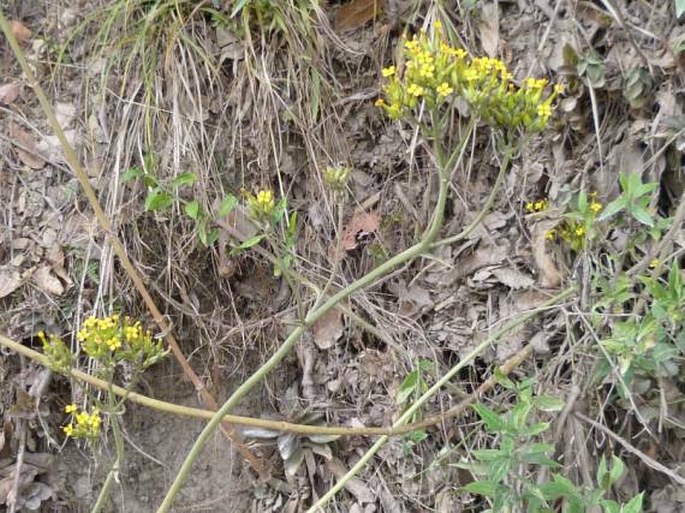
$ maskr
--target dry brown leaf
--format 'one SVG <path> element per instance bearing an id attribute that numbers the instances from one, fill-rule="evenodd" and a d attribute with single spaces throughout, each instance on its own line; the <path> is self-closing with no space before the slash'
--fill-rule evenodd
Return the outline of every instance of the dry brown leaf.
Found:
<path id="1" fill-rule="evenodd" d="M 408 288 L 400 291 L 399 310 L 400 315 L 407 317 L 413 318 L 418 314 L 425 311 L 426 307 L 430 306 L 434 304 L 431 298 L 429 291 L 417 285 L 413 284 Z"/>
<path id="2" fill-rule="evenodd" d="M 351 478 L 345 485 L 346 490 L 350 492 L 360 503 L 372 503 L 376 498 L 376 496 L 372 490 L 360 479 L 356 478 Z M 326 466 L 331 473 L 338 479 L 340 479 L 346 474 L 348 470 L 341 461 L 336 458 L 332 458 L 331 460 L 326 462 Z"/>
<path id="3" fill-rule="evenodd" d="M 492 58 L 496 57 L 499 45 L 499 16 L 497 3 L 483 3 L 481 9 L 481 16 L 479 26 L 480 37 L 482 46 L 487 55 Z"/>
<path id="4" fill-rule="evenodd" d="M 49 294 L 61 296 L 64 292 L 64 287 L 58 278 L 51 273 L 52 269 L 50 265 L 41 265 L 32 275 L 32 281 L 43 291 Z"/>
<path id="5" fill-rule="evenodd" d="M 344 329 L 342 314 L 339 310 L 333 309 L 325 314 L 316 321 L 312 327 L 312 331 L 316 345 L 319 349 L 324 350 L 331 348 L 342 336 Z"/>
<path id="6" fill-rule="evenodd" d="M 364 25 L 370 21 L 377 19 L 384 8 L 385 4 L 385 0 L 353 0 L 339 7 L 337 12 L 334 26 L 336 30 L 346 30 L 356 28 Z"/>
<path id="7" fill-rule="evenodd" d="M 534 279 L 526 274 L 513 267 L 500 267 L 498 268 L 491 269 L 492 274 L 502 283 L 508 287 L 515 290 L 531 287 L 534 283 Z"/>
<path id="8" fill-rule="evenodd" d="M 19 94 L 20 90 L 20 82 L 13 82 L 7 83 L 0 86 L 0 104 L 8 105 L 14 102 L 17 98 Z"/>
<path id="9" fill-rule="evenodd" d="M 375 212 L 368 213 L 361 211 L 356 211 L 343 231 L 342 242 L 343 249 L 347 251 L 354 250 L 358 244 L 358 237 L 374 233 L 379 228 L 380 216 Z"/>
<path id="10" fill-rule="evenodd" d="M 32 33 L 22 22 L 13 19 L 10 23 L 10 28 L 12 33 L 19 43 L 24 43 L 31 37 Z"/>
<path id="11" fill-rule="evenodd" d="M 9 268 L 8 266 L 2 266 L 0 269 L 0 298 L 8 296 L 22 285 L 22 280 L 20 274 L 17 270 Z"/>
<path id="12" fill-rule="evenodd" d="M 561 284 L 562 276 L 554 261 L 553 257 L 547 251 L 546 245 L 547 241 L 547 233 L 556 226 L 557 221 L 544 221 L 536 224 L 532 230 L 533 238 L 532 244 L 533 250 L 533 257 L 540 274 L 540 286 L 547 288 L 556 288 Z"/>
<path id="13" fill-rule="evenodd" d="M 47 261 L 52 265 L 52 270 L 65 284 L 67 289 L 74 285 L 65 267 L 65 256 L 60 246 L 54 243 L 53 243 L 48 250 L 46 257 Z"/>
<path id="14" fill-rule="evenodd" d="M 36 142 L 30 133 L 14 123 L 10 123 L 9 128 L 9 133 L 11 138 L 14 139 L 17 144 L 14 148 L 20 160 L 31 169 L 41 169 L 45 166 L 46 162 L 38 153 L 36 149 Z"/>

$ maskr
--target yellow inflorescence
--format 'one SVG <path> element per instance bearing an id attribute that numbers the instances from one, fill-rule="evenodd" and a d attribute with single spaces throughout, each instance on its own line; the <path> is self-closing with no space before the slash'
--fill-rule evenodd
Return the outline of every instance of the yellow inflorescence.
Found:
<path id="1" fill-rule="evenodd" d="M 109 363 L 126 360 L 146 368 L 166 353 L 160 341 L 154 340 L 150 331 L 143 329 L 140 321 L 134 321 L 128 317 L 121 317 L 116 314 L 103 318 L 89 317 L 83 323 L 82 329 L 78 332 L 77 337 L 83 350 L 88 356 L 100 360 L 104 363 Z"/>
<path id="2" fill-rule="evenodd" d="M 247 201 L 251 216 L 257 220 L 261 220 L 271 215 L 273 212 L 276 206 L 274 195 L 271 190 L 259 190 L 255 196 L 247 192 L 246 195 Z"/>
<path id="3" fill-rule="evenodd" d="M 588 234 L 587 226 L 592 226 L 586 223 L 593 223 L 596 217 L 603 208 L 602 204 L 596 199 L 597 193 L 594 192 L 589 195 L 589 201 L 587 205 L 588 218 L 586 220 L 566 219 L 561 223 L 557 230 L 551 230 L 547 232 L 546 236 L 548 240 L 554 240 L 558 237 L 569 247 L 574 251 L 578 252 L 584 248 Z"/>
<path id="4" fill-rule="evenodd" d="M 63 427 L 63 431 L 67 436 L 75 438 L 96 438 L 99 434 L 102 421 L 99 411 L 95 408 L 89 413 L 85 411 L 79 411 L 75 404 L 70 404 L 65 407 L 65 412 L 71 415 L 72 419 L 67 425 Z"/>
<path id="5" fill-rule="evenodd" d="M 42 342 L 44 354 L 48 357 L 50 369 L 59 372 L 68 372 L 71 365 L 72 356 L 71 351 L 61 339 L 55 335 L 51 334 L 47 336 L 43 331 L 38 332 L 38 337 Z"/>
<path id="6" fill-rule="evenodd" d="M 511 74 L 501 60 L 485 57 L 469 58 L 465 50 L 450 46 L 440 23 L 435 21 L 432 36 L 424 29 L 410 40 L 404 40 L 402 47 L 402 63 L 381 70 L 387 82 L 383 89 L 385 98 L 378 100 L 375 105 L 384 109 L 391 118 L 397 119 L 410 112 L 423 100 L 429 108 L 437 107 L 450 101 L 453 96 L 461 97 L 470 105 L 473 111 L 487 123 L 511 130 L 522 130 L 537 131 L 545 127 L 553 112 L 553 102 L 563 89 L 560 85 L 555 85 L 549 93 L 547 79 L 528 78 L 519 86 L 513 83 Z"/>

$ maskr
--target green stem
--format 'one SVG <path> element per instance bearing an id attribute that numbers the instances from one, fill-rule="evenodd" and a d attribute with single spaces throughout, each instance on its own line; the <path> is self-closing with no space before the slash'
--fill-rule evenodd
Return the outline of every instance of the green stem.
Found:
<path id="1" fill-rule="evenodd" d="M 416 401 L 404 413 L 394 424 L 393 428 L 399 427 L 409 421 L 421 407 L 462 369 L 469 364 L 486 349 L 504 335 L 528 320 L 546 307 L 555 305 L 569 297 L 575 292 L 575 287 L 570 287 L 544 303 L 538 310 L 518 317 L 504 326 L 477 346 L 451 369 Z M 382 435 L 354 466 L 324 495 L 306 512 L 313 513 L 319 510 L 359 472 L 388 440 L 388 436 Z"/>
<path id="2" fill-rule="evenodd" d="M 112 421 L 112 430 L 114 438 L 116 451 L 116 458 L 109 472 L 94 506 L 91 513 L 99 513 L 107 500 L 109 498 L 112 484 L 121 467 L 124 457 L 124 446 L 119 424 L 120 418 L 116 410 L 117 401 L 114 389 L 112 383 L 113 377 L 110 373 L 107 380 L 109 384 L 107 392 L 107 407 L 110 413 L 110 417 Z"/>
<path id="3" fill-rule="evenodd" d="M 254 373 L 242 384 L 215 414 L 199 435 L 182 465 L 157 512 L 162 513 L 168 512 L 174 499 L 186 480 L 195 461 L 211 435 L 219 425 L 223 417 L 230 412 L 251 389 L 265 378 L 267 374 L 281 362 L 306 330 L 321 317 L 355 292 L 370 285 L 398 266 L 417 257 L 427 251 L 437 236 L 442 225 L 449 186 L 449 173 L 444 169 L 439 169 L 440 180 L 438 197 L 430 227 L 421 241 L 388 260 L 367 274 L 332 296 L 319 307 L 309 312 L 302 323 L 288 336 L 279 349 Z M 463 139 L 462 145 L 467 144 L 468 136 Z"/>
<path id="4" fill-rule="evenodd" d="M 101 511 L 105 504 L 105 502 L 109 496 L 115 477 L 119 470 L 118 461 L 117 459 L 108 474 L 101 491 L 91 513 L 97 513 Z"/>

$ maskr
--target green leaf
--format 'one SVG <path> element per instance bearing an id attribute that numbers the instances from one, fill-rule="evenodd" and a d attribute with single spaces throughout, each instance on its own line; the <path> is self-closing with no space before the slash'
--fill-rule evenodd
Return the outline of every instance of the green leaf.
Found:
<path id="1" fill-rule="evenodd" d="M 493 461 L 489 466 L 489 479 L 494 482 L 499 483 L 506 477 L 510 470 L 514 461 L 511 459 L 505 459 L 503 458 L 498 460 Z"/>
<path id="2" fill-rule="evenodd" d="M 122 183 L 126 183 L 132 180 L 142 177 L 143 173 L 142 169 L 136 166 L 133 166 L 124 172 L 121 178 Z"/>
<path id="3" fill-rule="evenodd" d="M 220 219 L 228 215 L 234 208 L 238 201 L 237 197 L 229 193 L 222 201 L 219 207 L 217 214 Z"/>
<path id="4" fill-rule="evenodd" d="M 219 236 L 219 232 L 218 228 L 212 228 L 209 233 L 207 237 L 207 247 L 211 246 L 217 241 Z"/>
<path id="5" fill-rule="evenodd" d="M 498 484 L 491 481 L 476 481 L 466 485 L 462 488 L 463 490 L 474 494 L 481 495 L 487 497 L 493 498 L 499 493 L 500 487 Z"/>
<path id="6" fill-rule="evenodd" d="M 627 205 L 627 199 L 623 196 L 619 196 L 619 197 L 607 205 L 598 218 L 599 221 L 604 221 L 621 211 L 625 209 Z"/>
<path id="7" fill-rule="evenodd" d="M 474 457 L 480 461 L 487 462 L 496 460 L 502 458 L 503 452 L 497 449 L 481 449 L 477 450 L 473 450 L 471 453 Z"/>
<path id="8" fill-rule="evenodd" d="M 549 423 L 545 422 L 539 422 L 528 426 L 521 431 L 524 436 L 531 437 L 535 436 L 545 431 L 550 427 Z"/>
<path id="9" fill-rule="evenodd" d="M 596 479 L 599 487 L 606 489 L 611 485 L 608 482 L 608 470 L 606 460 L 604 456 L 602 456 L 599 461 Z"/>
<path id="10" fill-rule="evenodd" d="M 405 378 L 399 388 L 396 399 L 396 404 L 400 405 L 405 403 L 409 398 L 417 389 L 418 382 L 420 378 L 418 369 L 409 373 Z"/>
<path id="11" fill-rule="evenodd" d="M 602 506 L 604 513 L 621 513 L 620 508 L 620 507 L 616 502 L 608 500 L 604 501 L 602 501 Z"/>
<path id="12" fill-rule="evenodd" d="M 205 247 L 209 247 L 208 238 L 207 226 L 208 222 L 208 218 L 205 218 L 199 221 L 198 228 L 198 237 L 200 241 Z"/>
<path id="13" fill-rule="evenodd" d="M 171 187 L 175 189 L 186 185 L 190 185 L 194 184 L 197 179 L 197 175 L 192 172 L 186 172 L 180 174 L 171 181 Z"/>
<path id="14" fill-rule="evenodd" d="M 174 203 L 174 197 L 170 194 L 157 188 L 149 191 L 145 201 L 145 209 L 148 211 L 162 211 L 167 209 Z"/>
<path id="15" fill-rule="evenodd" d="M 485 423 L 489 431 L 494 432 L 499 432 L 503 430 L 505 426 L 503 419 L 496 413 L 492 410 L 481 404 L 475 404 L 471 406 Z"/>
<path id="16" fill-rule="evenodd" d="M 184 210 L 186 214 L 189 217 L 194 220 L 198 220 L 201 214 L 200 203 L 196 200 L 192 200 L 184 206 Z"/>
<path id="17" fill-rule="evenodd" d="M 534 401 L 536 408 L 542 411 L 549 412 L 561 411 L 565 405 L 565 400 L 552 396 L 546 395 L 542 395 L 536 397 Z"/>
<path id="18" fill-rule="evenodd" d="M 630 209 L 630 213 L 636 220 L 645 225 L 650 227 L 654 227 L 654 221 L 651 215 L 648 210 L 642 207 L 637 205 L 633 205 Z"/>
<path id="19" fill-rule="evenodd" d="M 636 496 L 623 506 L 622 513 L 642 513 L 643 497 L 643 492 Z"/>
<path id="20" fill-rule="evenodd" d="M 623 474 L 625 469 L 625 465 L 619 457 L 612 455 L 612 467 L 609 472 L 610 484 L 612 485 L 616 483 L 620 479 Z"/>
<path id="21" fill-rule="evenodd" d="M 265 237 L 262 233 L 262 235 L 258 235 L 250 238 L 241 243 L 237 248 L 238 249 L 248 249 L 258 244 Z"/>

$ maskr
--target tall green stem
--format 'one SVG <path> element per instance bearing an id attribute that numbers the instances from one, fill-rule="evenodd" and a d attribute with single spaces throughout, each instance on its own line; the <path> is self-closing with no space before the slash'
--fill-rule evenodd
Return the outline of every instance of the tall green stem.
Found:
<path id="1" fill-rule="evenodd" d="M 112 385 L 113 375 L 111 372 L 107 379 L 109 385 L 107 393 L 107 407 L 109 411 L 111 420 L 116 452 L 116 458 L 109 471 L 99 495 L 91 513 L 99 513 L 102 509 L 110 494 L 112 485 L 123 463 L 124 457 L 124 449 L 123 438 L 121 433 L 120 418 L 117 412 L 117 399 Z"/>
<path id="2" fill-rule="evenodd" d="M 339 303 L 357 291 L 370 285 L 387 274 L 396 267 L 409 261 L 428 251 L 438 234 L 443 222 L 445 206 L 449 189 L 449 171 L 441 168 L 442 161 L 440 148 L 438 164 L 440 175 L 438 197 L 429 229 L 418 243 L 391 258 L 367 274 L 332 296 L 320 306 L 310 311 L 303 321 L 286 339 L 278 350 L 253 374 L 241 385 L 216 413 L 201 432 L 183 463 L 157 512 L 162 513 L 168 512 L 175 498 L 186 480 L 195 461 L 211 435 L 219 425 L 223 417 L 230 412 L 251 389 L 265 378 L 268 373 L 279 364 L 291 350 L 295 343 L 310 326 Z M 462 153 L 475 124 L 475 120 L 471 120 L 467 135 L 463 140 L 460 149 Z M 434 139 L 434 143 L 440 145 L 439 139 Z"/>

